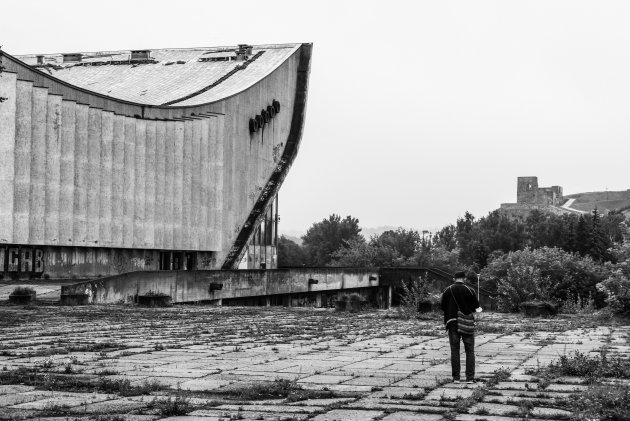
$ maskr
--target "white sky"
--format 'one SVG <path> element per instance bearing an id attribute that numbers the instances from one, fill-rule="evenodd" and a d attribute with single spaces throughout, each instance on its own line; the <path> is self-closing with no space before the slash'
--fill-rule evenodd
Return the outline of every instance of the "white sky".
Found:
<path id="1" fill-rule="evenodd" d="M 390 225 L 432 229 L 450 223 L 467 210 L 480 217 L 504 202 L 516 201 L 516 176 L 537 175 L 541 186 L 562 185 L 566 194 L 598 190 L 626 190 L 630 186 L 630 2 L 620 1 L 353 1 L 158 1 L 1 1 L 0 43 L 9 54 L 39 53 L 298 42 L 314 42 L 306 127 L 300 152 L 280 192 L 281 231 L 303 231 L 332 212 L 359 218 L 362 226 Z"/>

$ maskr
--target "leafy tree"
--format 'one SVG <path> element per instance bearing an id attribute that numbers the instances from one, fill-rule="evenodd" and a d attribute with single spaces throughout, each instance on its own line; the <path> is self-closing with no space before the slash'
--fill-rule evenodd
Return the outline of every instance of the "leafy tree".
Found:
<path id="1" fill-rule="evenodd" d="M 457 233 L 457 229 L 455 225 L 449 224 L 436 233 L 433 238 L 433 242 L 435 246 L 441 247 L 448 251 L 451 251 L 457 247 L 457 239 L 456 235 Z"/>
<path id="2" fill-rule="evenodd" d="M 389 247 L 397 252 L 403 259 L 409 259 L 413 257 L 421 243 L 422 240 L 420 234 L 414 230 L 406 230 L 402 228 L 398 228 L 397 230 L 391 230 L 383 232 L 380 236 L 371 239 L 369 242 L 378 247 Z"/>
<path id="3" fill-rule="evenodd" d="M 348 216 L 342 220 L 339 215 L 333 214 L 326 219 L 312 225 L 303 237 L 303 246 L 310 266 L 326 266 L 331 262 L 333 253 L 345 245 L 348 245 L 351 240 L 360 241 L 365 241 L 360 234 L 361 230 L 358 219 Z"/>
<path id="4" fill-rule="evenodd" d="M 283 234 L 278 241 L 278 267 L 297 267 L 304 266 L 307 261 L 304 251 L 300 245 L 293 241 L 287 238 Z"/>

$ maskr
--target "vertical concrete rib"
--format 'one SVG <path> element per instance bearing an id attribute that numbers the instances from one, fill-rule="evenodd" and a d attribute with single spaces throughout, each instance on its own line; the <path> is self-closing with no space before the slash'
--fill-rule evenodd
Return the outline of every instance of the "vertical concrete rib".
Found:
<path id="1" fill-rule="evenodd" d="M 209 172 L 209 132 L 209 124 L 210 118 L 206 118 L 200 121 L 201 126 L 200 131 L 200 185 L 199 189 L 200 201 L 200 207 L 199 212 L 200 216 L 198 229 L 199 233 L 199 248 L 202 250 L 208 250 L 210 245 L 209 236 L 208 218 L 209 206 L 209 187 L 211 178 Z"/>
<path id="2" fill-rule="evenodd" d="M 164 194 L 164 212 L 163 216 L 164 226 L 164 248 L 169 249 L 173 249 L 173 231 L 174 227 L 173 218 L 174 186 L 175 148 L 175 139 L 176 123 L 173 121 L 167 121 L 166 126 L 165 151 L 165 171 Z"/>
<path id="3" fill-rule="evenodd" d="M 225 172 L 225 160 L 226 152 L 224 147 L 225 141 L 224 131 L 225 121 L 225 115 L 217 117 L 215 144 L 216 152 L 216 158 L 214 159 L 216 163 L 215 174 L 213 182 L 216 186 L 215 196 L 214 200 L 215 206 L 213 231 L 215 240 L 215 250 L 221 250 L 222 248 L 224 227 L 226 223 L 224 214 L 226 207 L 224 200 L 224 195 L 226 191 L 224 174 Z M 227 190 L 228 195 L 234 192 Z M 228 149 L 228 153 L 232 152 Z"/>
<path id="4" fill-rule="evenodd" d="M 99 207 L 99 244 L 102 246 L 111 246 L 112 224 L 112 182 L 113 160 L 113 144 L 114 116 L 113 112 L 103 111 L 101 119 L 102 123 L 102 128 L 100 152 L 101 156 L 100 161 L 100 170 Z"/>
<path id="5" fill-rule="evenodd" d="M 216 182 L 217 160 L 217 131 L 218 119 L 214 116 L 210 121 L 208 129 L 208 152 L 209 172 L 208 176 L 209 180 L 208 189 L 207 230 L 208 244 L 209 250 L 217 250 L 215 243 L 215 237 L 214 226 L 216 218 L 216 197 L 218 186 Z"/>
<path id="6" fill-rule="evenodd" d="M 166 137 L 166 129 L 167 123 L 164 121 L 156 121 L 155 158 L 156 156 L 155 177 L 156 182 L 155 191 L 156 200 L 154 208 L 155 240 L 155 248 L 165 248 L 165 208 L 164 210 L 165 202 L 165 183 L 166 165 L 165 161 L 166 155 L 165 143 Z"/>
<path id="7" fill-rule="evenodd" d="M 123 241 L 123 200 L 124 194 L 123 190 L 124 182 L 125 122 L 125 117 L 121 115 L 115 115 L 113 119 L 112 162 L 111 209 L 112 220 L 111 235 L 111 246 L 122 247 Z"/>
<path id="8" fill-rule="evenodd" d="M 59 245 L 73 245 L 73 229 L 74 195 L 75 158 L 76 112 L 76 103 L 72 101 L 63 100 L 61 108 L 61 123 L 62 127 L 61 140 L 60 175 L 59 216 Z"/>
<path id="9" fill-rule="evenodd" d="M 0 214 L 0 242 L 9 243 L 13 243 L 13 234 L 14 190 L 15 168 L 15 147 L 16 125 L 16 106 L 17 102 L 16 95 L 17 87 L 16 89 L 17 78 L 15 73 L 0 73 L 0 96 L 7 99 L 0 103 Z"/>
<path id="10" fill-rule="evenodd" d="M 44 223 L 45 211 L 45 176 L 46 154 L 46 130 L 47 88 L 33 88 L 31 122 L 31 149 L 30 182 L 29 225 L 29 244 L 44 244 L 45 222 Z"/>
<path id="11" fill-rule="evenodd" d="M 183 173 L 182 190 L 182 227 L 181 231 L 182 235 L 181 240 L 180 247 L 186 249 L 192 249 L 191 245 L 191 215 L 192 193 L 192 161 L 193 121 L 184 121 L 184 128 L 183 154 L 182 169 Z"/>
<path id="12" fill-rule="evenodd" d="M 19 244 L 27 244 L 29 233 L 29 209 L 30 187 L 31 139 L 31 122 L 33 87 L 33 82 L 17 80 L 16 93 L 15 142 L 14 194 L 13 225 L 13 242 Z"/>
<path id="13" fill-rule="evenodd" d="M 100 162 L 101 156 L 100 151 L 101 147 L 102 125 L 102 110 L 93 108 L 90 108 L 88 112 L 88 146 L 87 150 L 88 156 L 87 187 L 87 237 L 86 241 L 87 245 L 93 246 L 98 245 L 99 237 L 100 184 L 99 180 L 101 163 Z"/>
<path id="14" fill-rule="evenodd" d="M 178 249 L 182 249 L 183 245 L 183 228 L 182 219 L 183 197 L 183 158 L 184 136 L 184 121 L 175 121 L 175 127 L 174 150 L 174 169 L 173 208 L 173 221 L 174 225 L 173 232 L 173 240 L 174 248 Z"/>
<path id="15" fill-rule="evenodd" d="M 62 97 L 58 95 L 49 95 L 47 100 L 46 135 L 46 157 L 45 198 L 45 243 L 52 245 L 58 244 L 59 238 L 59 204 L 60 182 L 60 166 L 61 144 L 60 140 L 61 126 L 61 105 Z"/>
<path id="16" fill-rule="evenodd" d="M 82 104 L 77 104 L 75 108 L 75 126 L 76 130 L 74 134 L 74 217 L 72 232 L 74 236 L 74 246 L 85 246 L 87 238 L 87 189 L 88 155 L 88 114 L 89 106 Z"/>
<path id="17" fill-rule="evenodd" d="M 190 192 L 191 196 L 191 202 L 189 240 L 191 249 L 196 250 L 200 249 L 200 235 L 202 231 L 201 220 L 201 198 L 202 194 L 201 175 L 201 140 L 202 120 L 194 120 L 192 130 L 192 159 L 191 163 L 192 169 Z"/>
<path id="18" fill-rule="evenodd" d="M 123 247 L 132 247 L 134 237 L 134 216 L 135 206 L 134 201 L 135 179 L 135 173 L 134 169 L 135 161 L 135 137 L 136 133 L 135 118 L 125 117 L 125 137 L 124 160 L 123 197 Z"/>
<path id="19" fill-rule="evenodd" d="M 75 246 L 85 246 L 87 237 L 87 181 L 88 159 L 88 106 L 83 104 L 76 104 L 75 111 L 75 147 L 74 164 L 75 168 L 74 179 L 74 197 L 73 220 L 73 242 Z"/>
<path id="20" fill-rule="evenodd" d="M 135 183 L 134 192 L 134 208 L 133 237 L 133 244 L 134 248 L 144 248 L 144 242 L 145 194 L 145 172 L 146 126 L 146 120 L 136 119 L 135 155 L 134 174 Z"/>
<path id="21" fill-rule="evenodd" d="M 144 241 L 145 247 L 150 248 L 155 247 L 155 180 L 156 158 L 156 132 L 157 122 L 153 120 L 146 123 L 145 168 L 145 208 L 144 231 Z"/>

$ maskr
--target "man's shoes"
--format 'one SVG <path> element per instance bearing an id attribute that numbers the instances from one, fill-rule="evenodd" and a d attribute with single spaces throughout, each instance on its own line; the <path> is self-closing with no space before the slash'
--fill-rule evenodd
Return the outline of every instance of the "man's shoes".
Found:
<path id="1" fill-rule="evenodd" d="M 486 382 L 482 379 L 469 379 L 471 380 L 466 380 L 466 384 L 485 383 L 483 382 Z"/>
<path id="2" fill-rule="evenodd" d="M 453 383 L 460 383 L 462 382 L 458 379 L 453 379 Z"/>

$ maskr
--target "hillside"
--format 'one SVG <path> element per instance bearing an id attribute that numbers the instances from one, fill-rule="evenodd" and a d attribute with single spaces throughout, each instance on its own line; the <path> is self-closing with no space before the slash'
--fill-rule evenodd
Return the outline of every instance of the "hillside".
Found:
<path id="1" fill-rule="evenodd" d="M 602 212 L 618 209 L 624 209 L 626 214 L 630 216 L 630 190 L 624 191 L 590 192 L 569 195 L 563 196 L 567 199 L 576 199 L 571 206 L 572 208 L 584 211 L 591 211 L 596 208 Z"/>

